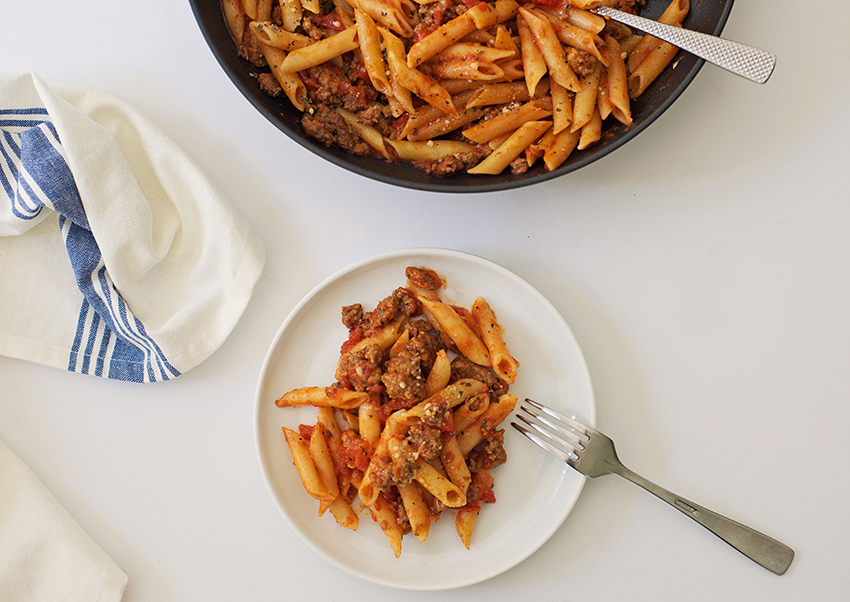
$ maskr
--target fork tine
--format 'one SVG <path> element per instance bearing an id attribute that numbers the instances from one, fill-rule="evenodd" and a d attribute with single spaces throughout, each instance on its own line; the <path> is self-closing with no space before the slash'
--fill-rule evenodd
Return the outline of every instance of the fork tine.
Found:
<path id="1" fill-rule="evenodd" d="M 512 421 L 511 425 L 517 430 L 533 442 L 556 457 L 568 464 L 572 465 L 577 458 L 557 447 L 542 437 L 549 437 L 549 435 L 541 432 L 538 427 L 523 417 L 518 415 L 519 419 L 526 423 L 534 429 L 533 431 Z"/>
<path id="2" fill-rule="evenodd" d="M 568 429 L 561 425 L 549 419 L 545 416 L 521 404 L 520 409 L 524 411 L 541 423 L 547 426 L 560 436 L 565 437 L 571 441 L 577 449 L 584 449 L 584 444 L 588 439 L 586 436 L 573 430 Z"/>
<path id="3" fill-rule="evenodd" d="M 591 434 L 597 432 L 592 428 L 583 424 L 540 403 L 526 397 L 525 402 L 528 403 L 539 410 L 560 421 L 567 425 L 574 430 L 588 437 Z"/>

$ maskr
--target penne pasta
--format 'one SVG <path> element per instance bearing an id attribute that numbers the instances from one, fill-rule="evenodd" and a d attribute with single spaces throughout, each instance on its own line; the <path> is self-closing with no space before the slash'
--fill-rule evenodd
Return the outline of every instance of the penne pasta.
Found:
<path id="1" fill-rule="evenodd" d="M 530 98 L 535 96 L 537 85 L 546 73 L 548 68 L 544 57 L 536 42 L 533 34 L 527 22 L 523 19 L 517 19 L 517 27 L 519 36 L 522 55 L 522 64 L 524 76 Z"/>
<path id="2" fill-rule="evenodd" d="M 541 101 L 532 101 L 516 107 L 512 110 L 504 112 L 497 116 L 463 132 L 465 137 L 479 143 L 485 143 L 499 136 L 513 132 L 526 122 L 544 119 L 552 116 L 552 109 L 549 101 L 539 100 Z"/>
<path id="3" fill-rule="evenodd" d="M 276 48 L 287 51 L 291 51 L 311 45 L 314 42 L 307 36 L 290 32 L 269 22 L 260 22 L 252 21 L 249 26 L 254 30 L 254 34 L 261 43 Z"/>
<path id="4" fill-rule="evenodd" d="M 283 432 L 297 470 L 305 490 L 309 495 L 322 502 L 331 502 L 336 498 L 326 487 L 322 480 L 311 456 L 308 442 L 296 431 L 283 427 Z"/>
<path id="5" fill-rule="evenodd" d="M 489 365 L 489 356 L 486 347 L 472 330 L 456 312 L 452 307 L 444 303 L 430 300 L 419 296 L 419 301 L 443 330 L 451 339 L 465 357 L 478 364 Z"/>
<path id="6" fill-rule="evenodd" d="M 607 82 L 609 99 L 611 104 L 611 114 L 619 121 L 629 126 L 632 122 L 626 66 L 621 54 L 619 43 L 612 36 L 606 35 L 605 40 L 608 46 L 609 62 L 607 69 L 608 82 Z"/>
<path id="7" fill-rule="evenodd" d="M 545 121 L 529 121 L 524 123 L 502 144 L 491 154 L 479 164 L 468 170 L 468 173 L 479 174 L 499 174 L 515 159 L 523 152 L 551 126 L 553 122 Z"/>
<path id="8" fill-rule="evenodd" d="M 465 171 L 470 174 L 495 175 L 509 168 L 516 173 L 525 171 L 542 158 L 546 170 L 558 169 L 575 151 L 584 150 L 602 139 L 602 128 L 616 121 L 628 126 L 632 123 L 632 104 L 676 58 L 676 48 L 649 35 L 636 35 L 629 29 L 589 11 L 597 5 L 620 6 L 619 0 L 579 0 L 558 5 L 510 0 L 479 1 L 347 0 L 220 0 L 225 22 L 240 55 L 258 69 L 269 68 L 256 78 L 262 90 L 275 97 L 282 93 L 303 115 L 304 132 L 324 144 L 379 157 L 390 163 L 401 161 L 440 176 Z M 690 9 L 690 0 L 670 0 L 658 21 L 679 27 Z M 531 102 L 543 103 L 550 113 L 538 109 L 520 117 L 506 115 Z M 579 137 L 562 135 L 565 130 L 581 133 Z"/>
<path id="9" fill-rule="evenodd" d="M 471 10 L 441 25 L 432 32 L 416 42 L 412 45 L 407 55 L 407 63 L 410 68 L 414 68 L 464 37 L 476 29 L 476 25 L 472 18 Z"/>
<path id="10" fill-rule="evenodd" d="M 294 50 L 287 55 L 281 66 L 281 71 L 292 73 L 314 67 L 359 47 L 356 37 L 358 28 L 351 26 L 341 33 L 321 40 L 311 45 Z"/>
<path id="11" fill-rule="evenodd" d="M 544 60 L 551 78 L 564 87 L 573 92 L 578 92 L 580 88 L 579 82 L 571 67 L 567 63 L 565 51 L 550 21 L 545 17 L 520 6 L 519 12 L 523 20 L 527 25 Z"/>
<path id="12" fill-rule="evenodd" d="M 380 375 L 380 380 L 357 379 L 352 373 L 330 387 L 300 387 L 283 394 L 276 404 L 283 407 L 317 405 L 315 426 L 300 425 L 297 430 L 281 427 L 305 492 L 319 502 L 319 517 L 329 511 L 338 525 L 354 531 L 360 526 L 354 498 L 365 508 L 384 533 L 396 558 L 401 554 L 403 538 L 407 532 L 426 542 L 432 526 L 444 512 L 456 512 L 455 525 L 465 546 L 469 547 L 476 519 L 483 504 L 495 502 L 491 469 L 506 461 L 502 430 L 494 430 L 516 403 L 514 394 L 503 393 L 507 384 L 489 364 L 474 366 L 468 358 L 454 355 L 423 313 L 451 311 L 452 318 L 444 322 L 448 332 L 462 324 L 501 365 L 503 355 L 510 357 L 498 322 L 489 305 L 479 296 L 471 306 L 449 305 L 440 294 L 446 283 L 433 269 L 411 266 L 405 270 L 406 287 L 397 289 L 370 313 L 358 305 L 343 307 L 343 321 L 350 333 L 339 356 L 350 359 L 349 369 Z M 362 340 L 381 341 L 383 348 L 361 348 L 365 353 L 352 357 Z M 424 381 L 417 393 L 411 395 L 413 379 Z M 467 370 L 477 378 L 462 377 Z M 406 387 L 397 386 L 399 382 L 412 383 Z"/>
<path id="13" fill-rule="evenodd" d="M 380 35 L 373 19 L 366 13 L 359 9 L 355 9 L 355 18 L 358 37 L 358 42 L 361 52 L 365 69 L 374 87 L 382 93 L 388 96 L 392 96 L 391 88 L 387 74 L 387 68 L 382 53 Z"/>
<path id="14" fill-rule="evenodd" d="M 492 309 L 483 297 L 477 297 L 472 306 L 472 312 L 481 333 L 481 337 L 489 352 L 491 365 L 497 376 L 512 385 L 515 381 L 519 362 L 509 353 L 502 334 L 502 329 Z"/>
<path id="15" fill-rule="evenodd" d="M 408 66 L 404 56 L 405 52 L 403 42 L 387 29 L 379 28 L 386 47 L 387 59 L 393 73 L 397 78 L 400 85 L 435 107 L 451 115 L 457 115 L 457 111 L 454 106 L 451 97 L 446 90 L 430 77 L 419 71 Z"/>
<path id="16" fill-rule="evenodd" d="M 592 72 L 586 77 L 582 79 L 581 86 L 581 90 L 575 96 L 573 108 L 573 123 L 571 127 L 572 131 L 579 130 L 592 119 L 593 113 L 597 103 L 597 97 L 599 89 L 599 82 L 603 67 L 601 63 L 597 63 Z"/>
<path id="17" fill-rule="evenodd" d="M 312 386 L 295 389 L 286 393 L 275 402 L 278 407 L 285 407 L 309 405 L 314 406 L 324 406 L 348 409 L 359 407 L 368 399 L 368 393 L 352 391 L 336 387 L 324 387 Z"/>
<path id="18" fill-rule="evenodd" d="M 547 171 L 552 171 L 561 165 L 569 156 L 577 146 L 582 132 L 569 130 L 565 129 L 555 136 L 553 140 L 548 144 L 544 151 L 543 158 Z"/>
<path id="19" fill-rule="evenodd" d="M 479 416 L 476 420 L 456 435 L 458 444 L 465 457 L 479 443 L 483 440 L 488 430 L 492 430 L 502 422 L 515 408 L 517 400 L 516 396 L 509 394 L 501 395 L 497 401 L 489 404 L 486 411 Z"/>
<path id="20" fill-rule="evenodd" d="M 421 541 L 425 541 L 429 533 L 432 519 L 430 510 L 426 502 L 422 487 L 415 481 L 405 485 L 399 485 L 398 490 L 402 500 L 406 515 L 410 523 L 411 529 L 414 536 Z"/>

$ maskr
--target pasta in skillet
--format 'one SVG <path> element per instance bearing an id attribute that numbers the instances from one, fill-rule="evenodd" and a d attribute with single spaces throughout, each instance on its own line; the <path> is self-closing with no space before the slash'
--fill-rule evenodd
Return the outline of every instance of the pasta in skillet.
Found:
<path id="1" fill-rule="evenodd" d="M 270 69 L 258 76 L 259 87 L 272 96 L 284 95 L 302 114 L 301 123 L 306 134 L 321 143 L 360 155 L 377 155 L 391 162 L 409 162 L 429 173 L 443 176 L 463 171 L 473 174 L 523 173 L 541 159 L 546 170 L 555 170 L 576 150 L 588 148 L 600 140 L 606 123 L 632 124 L 631 101 L 643 93 L 673 59 L 678 49 L 649 35 L 637 35 L 623 25 L 606 20 L 588 10 L 601 4 L 636 13 L 646 0 L 237 0 L 222 0 L 223 13 L 240 55 L 257 66 Z M 679 26 L 689 11 L 689 0 L 672 0 L 659 21 Z"/>

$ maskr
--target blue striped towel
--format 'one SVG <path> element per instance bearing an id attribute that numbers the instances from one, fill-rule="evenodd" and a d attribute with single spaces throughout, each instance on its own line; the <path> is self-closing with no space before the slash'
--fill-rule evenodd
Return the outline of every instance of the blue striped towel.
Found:
<path id="1" fill-rule="evenodd" d="M 32 73 L 0 74 L 0 354 L 101 377 L 141 383 L 173 379 L 201 362 L 220 346 L 242 315 L 263 267 L 263 244 L 182 150 L 132 107 L 95 91 L 65 86 L 50 87 Z"/>

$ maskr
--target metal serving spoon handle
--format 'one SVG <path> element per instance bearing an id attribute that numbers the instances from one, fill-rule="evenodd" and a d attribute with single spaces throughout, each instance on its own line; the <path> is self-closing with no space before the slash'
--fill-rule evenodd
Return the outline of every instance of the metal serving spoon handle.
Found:
<path id="1" fill-rule="evenodd" d="M 764 84 L 772 74 L 776 61 L 776 56 L 769 52 L 722 38 L 669 25 L 607 7 L 601 6 L 590 10 L 598 15 L 607 17 L 651 35 L 689 52 L 707 61 L 756 83 Z"/>

